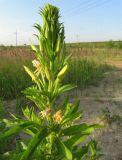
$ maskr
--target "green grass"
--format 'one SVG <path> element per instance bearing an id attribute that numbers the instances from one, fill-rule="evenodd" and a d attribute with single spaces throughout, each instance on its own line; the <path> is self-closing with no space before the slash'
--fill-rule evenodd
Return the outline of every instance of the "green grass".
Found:
<path id="1" fill-rule="evenodd" d="M 108 49 L 113 48 L 115 48 L 122 49 L 122 41 L 115 41 L 109 40 L 111 41 L 99 42 L 85 42 L 73 43 L 69 43 L 66 45 L 73 48 L 77 47 L 75 48 L 80 48 L 78 47 L 83 48 L 110 48 Z"/>
<path id="2" fill-rule="evenodd" d="M 109 40 L 111 41 L 96 42 L 79 42 L 71 43 L 67 43 L 66 46 L 70 48 L 99 48 L 103 49 L 104 48 L 109 49 L 113 48 L 118 49 L 122 49 L 122 43 L 121 39 L 120 41 L 115 41 Z M 30 46 L 26 45 L 20 46 L 15 47 L 17 46 L 8 46 L 0 45 L 0 50 L 11 49 L 16 48 L 14 49 L 18 48 L 23 49 L 21 48 L 25 49 L 25 48 L 30 50 Z"/>
<path id="3" fill-rule="evenodd" d="M 104 64 L 99 64 L 92 60 L 86 59 L 88 58 L 84 58 L 82 59 L 72 59 L 72 61 L 70 63 L 70 68 L 68 73 L 67 74 L 67 75 L 64 80 L 66 84 L 67 83 L 72 83 L 77 85 L 79 87 L 77 88 L 82 88 L 86 87 L 90 85 L 97 85 L 100 80 L 104 77 L 104 73 L 109 70 L 113 70 L 115 68 L 110 65 Z"/>
<path id="4" fill-rule="evenodd" d="M 14 146 L 13 143 L 14 145 L 15 141 L 14 143 L 15 137 L 12 137 L 12 138 L 4 140 L 3 143 L 0 143 L 0 155 L 6 152 L 11 150 Z M 5 126 L 4 122 L 1 121 L 1 119 L 2 119 L 6 118 L 6 113 L 3 101 L 4 100 L 0 99 L 0 133 L 3 133 L 1 132 L 5 131 Z"/>
<path id="5" fill-rule="evenodd" d="M 17 98 L 21 96 L 22 96 L 22 95 L 21 91 L 25 89 L 27 87 L 31 85 L 31 80 L 30 78 L 26 73 L 23 67 L 23 64 L 25 63 L 18 61 L 14 62 L 13 60 L 13 62 L 4 64 L 1 68 L 0 66 L 0 97 L 2 97 L 4 99 L 12 99 Z M 30 63 L 26 62 L 27 65 Z"/>
<path id="6" fill-rule="evenodd" d="M 92 43 L 84 43 L 84 46 L 85 44 L 87 48 L 83 49 L 77 47 L 77 44 L 72 44 L 75 45 L 75 48 L 69 48 L 68 52 L 71 52 L 73 56 L 72 55 L 72 59 L 70 62 L 70 68 L 65 79 L 64 78 L 64 82 L 78 84 L 76 85 L 80 88 L 86 87 L 90 85 L 96 85 L 103 77 L 105 72 L 109 70 L 115 68 L 110 65 L 104 64 L 104 62 L 105 62 L 113 60 L 122 60 L 122 53 L 121 49 L 117 49 L 113 48 L 112 49 L 104 48 L 91 48 L 89 47 Z M 32 84 L 30 77 L 28 76 L 23 67 L 23 65 L 30 66 L 28 67 L 32 66 L 31 62 L 32 58 L 33 58 L 31 53 L 33 53 L 28 50 L 28 46 L 24 47 L 26 48 L 22 47 L 21 46 L 19 51 L 18 49 L 16 55 L 14 55 L 15 50 L 16 51 L 15 47 L 11 49 L 11 47 L 5 51 L 6 55 L 6 57 L 2 57 L 0 60 L 0 98 L 1 96 L 4 100 L 7 99 L 13 99 L 18 98 L 23 96 L 21 92 L 21 91 Z M 100 45 L 106 44 L 107 46 L 107 42 L 97 42 L 92 44 Z M 25 51 L 27 51 L 27 55 L 26 53 Z"/>
<path id="7" fill-rule="evenodd" d="M 5 112 L 3 102 L 1 98 L 0 99 L 0 119 L 4 118 L 5 114 Z"/>
<path id="8" fill-rule="evenodd" d="M 104 48 L 79 48 L 81 47 L 77 48 L 79 47 L 75 48 L 68 48 L 67 46 L 67 52 L 70 52 L 71 53 L 73 57 L 78 58 L 83 58 L 92 59 L 101 63 L 111 61 L 121 61 L 122 59 L 122 50 L 120 49 L 110 48 L 112 49 Z"/>
<path id="9" fill-rule="evenodd" d="M 24 62 L 21 62 L 17 61 L 12 63 L 12 62 L 8 64 L 4 64 L 4 66 L 0 67 L 0 97 L 2 97 L 4 99 L 14 99 L 23 96 L 21 92 L 23 90 L 27 87 L 31 85 L 32 83 L 30 78 L 25 71 L 23 67 L 24 64 L 28 66 L 32 66 L 28 61 Z M 70 67 L 66 77 L 65 78 L 63 82 L 76 84 L 80 89 L 89 85 L 94 85 L 98 83 L 102 78 L 105 71 L 110 69 L 112 67 L 108 65 L 102 64 L 101 65 L 92 60 L 91 60 L 85 58 L 81 59 L 72 59 L 70 62 Z"/>

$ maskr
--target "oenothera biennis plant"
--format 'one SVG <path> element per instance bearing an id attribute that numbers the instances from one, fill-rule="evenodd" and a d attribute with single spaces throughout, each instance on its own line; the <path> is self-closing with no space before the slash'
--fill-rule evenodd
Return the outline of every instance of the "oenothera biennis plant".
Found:
<path id="1" fill-rule="evenodd" d="M 81 114 L 78 108 L 79 106 L 79 101 L 74 104 L 69 102 L 68 98 L 65 98 L 64 102 L 57 102 L 57 98 L 63 93 L 72 89 L 77 86 L 67 84 L 63 84 L 62 81 L 68 69 L 68 63 L 70 56 L 66 54 L 65 50 L 64 33 L 64 28 L 63 23 L 59 23 L 59 9 L 56 7 L 49 4 L 39 11 L 43 19 L 43 25 L 35 24 L 35 28 L 39 31 L 39 35 L 35 35 L 38 39 L 39 43 L 39 47 L 32 45 L 31 46 L 36 58 L 32 62 L 34 67 L 34 71 L 25 66 L 26 71 L 32 79 L 34 85 L 28 88 L 24 92 L 29 99 L 34 102 L 34 107 L 27 107 L 22 110 L 24 115 L 24 119 L 21 119 L 12 115 L 15 120 L 1 120 L 6 124 L 6 128 L 0 135 L 0 142 L 13 135 L 19 134 L 21 132 L 30 136 L 21 136 L 20 140 L 17 141 L 16 150 L 6 153 L 1 156 L 7 159 L 16 160 L 79 160 L 85 157 L 88 157 L 92 160 L 97 159 L 98 155 L 96 149 L 97 149 L 97 145 L 95 141 L 90 141 L 85 144 L 84 141 L 88 139 L 89 135 L 97 128 L 102 127 L 98 124 L 88 125 L 84 123 L 80 123 Z"/>

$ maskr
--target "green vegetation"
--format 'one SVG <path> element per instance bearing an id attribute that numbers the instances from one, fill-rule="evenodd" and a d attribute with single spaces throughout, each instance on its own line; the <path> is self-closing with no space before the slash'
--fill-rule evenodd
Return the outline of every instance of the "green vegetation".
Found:
<path id="1" fill-rule="evenodd" d="M 1 65 L 0 70 L 0 97 L 2 97 L 4 99 L 10 99 L 17 98 L 21 96 L 22 96 L 22 95 L 21 91 L 24 90 L 24 89 L 32 84 L 31 80 L 27 74 L 25 72 L 23 66 L 23 64 L 28 64 L 28 62 L 23 62 L 22 60 L 22 62 L 18 60 L 16 60 L 16 63 L 13 59 L 12 61 L 9 61 L 7 65 L 7 63 L 4 63 L 4 65 Z"/>
<path id="2" fill-rule="evenodd" d="M 31 86 L 32 83 L 30 77 L 26 74 L 24 70 L 23 65 L 27 65 L 33 68 L 29 61 L 30 60 L 22 61 L 24 60 L 19 61 L 18 58 L 16 58 L 8 61 L 7 60 L 8 63 L 7 64 L 4 58 L 2 62 L 1 61 L 0 74 L 0 97 L 2 97 L 4 99 L 13 99 L 18 98 L 23 96 L 23 94 L 21 91 L 30 86 Z M 115 68 L 110 65 L 104 64 L 98 64 L 98 62 L 94 60 L 93 61 L 93 56 L 91 59 L 87 57 L 86 58 L 78 59 L 76 58 L 71 60 L 69 64 L 69 68 L 67 74 L 67 76 L 65 77 L 63 82 L 66 83 L 72 83 L 77 85 L 79 89 L 82 88 L 87 87 L 90 85 L 95 85 L 99 83 L 99 82 L 103 77 L 105 72 L 111 69 L 113 69 Z"/>
<path id="3" fill-rule="evenodd" d="M 115 42 L 112 41 L 108 42 L 101 42 L 85 43 L 67 44 L 66 46 L 67 52 L 72 54 L 72 59 L 69 66 L 69 71 L 66 76 L 64 82 L 68 83 L 72 83 L 76 84 L 79 88 L 88 87 L 89 85 L 93 85 L 98 83 L 102 78 L 103 77 L 105 72 L 115 68 L 108 64 L 111 64 L 116 61 L 121 61 L 122 59 L 122 51 L 120 47 L 116 48 L 111 45 L 113 47 L 106 47 L 111 43 L 115 45 L 116 44 L 121 44 L 121 41 L 117 41 Z M 20 46 L 16 47 L 10 46 L 11 47 L 1 46 L 0 49 L 0 96 L 4 99 L 14 99 L 22 96 L 24 95 L 20 92 L 32 84 L 30 77 L 26 74 L 24 70 L 23 65 L 27 65 L 31 67 L 32 69 L 32 66 L 29 61 L 34 59 L 33 53 L 31 49 L 27 46 Z"/>
<path id="4" fill-rule="evenodd" d="M 13 120 L 2 119 L 1 121 L 5 124 L 6 128 L 0 135 L 0 142 L 2 142 L 11 136 L 16 135 L 22 132 L 29 136 L 25 138 L 23 137 L 18 141 L 16 141 L 17 145 L 15 150 L 5 153 L 1 154 L 1 159 L 26 160 L 32 159 L 33 160 L 60 160 L 64 159 L 69 160 L 79 160 L 87 157 L 92 160 L 97 160 L 102 155 L 98 152 L 97 142 L 89 138 L 90 134 L 94 132 L 95 129 L 101 128 L 101 125 L 95 124 L 90 125 L 83 123 L 76 123 L 76 120 L 80 122 L 80 119 L 82 114 L 79 110 L 79 101 L 74 104 L 70 103 L 67 97 L 61 104 L 57 105 L 57 98 L 63 93 L 72 89 L 76 87 L 75 85 L 67 84 L 63 84 L 62 81 L 66 75 L 67 70 L 69 65 L 69 60 L 70 56 L 65 53 L 64 33 L 64 29 L 63 24 L 59 22 L 59 11 L 57 7 L 47 4 L 40 12 L 43 19 L 43 26 L 36 24 L 35 26 L 39 32 L 39 36 L 37 36 L 39 41 L 39 48 L 33 45 L 31 46 L 35 54 L 36 59 L 32 61 L 34 68 L 32 69 L 25 66 L 24 68 L 33 81 L 33 85 L 27 88 L 24 92 L 27 98 L 34 102 L 35 106 L 28 106 L 22 109 L 23 114 L 24 118 L 22 119 L 17 117 L 13 115 Z"/>
<path id="5" fill-rule="evenodd" d="M 6 114 L 4 106 L 3 101 L 4 100 L 0 99 L 0 132 L 1 134 L 3 132 L 5 128 L 5 124 L 1 121 L 1 119 L 5 118 L 5 114 Z M 8 147 L 11 140 L 4 140 L 4 142 L 2 143 L 0 143 L 0 154 L 8 150 Z"/>
<path id="6" fill-rule="evenodd" d="M 65 83 L 72 83 L 77 85 L 79 89 L 81 88 L 88 87 L 90 85 L 97 85 L 99 82 L 104 76 L 104 74 L 106 71 L 113 70 L 114 68 L 113 66 L 105 64 L 99 64 L 96 62 L 92 60 L 85 58 L 81 58 L 83 59 L 73 59 L 70 61 L 69 68 L 69 73 L 68 71 L 67 75 L 64 80 Z"/>
<path id="7" fill-rule="evenodd" d="M 5 114 L 5 112 L 3 102 L 1 98 L 0 100 L 0 119 L 3 118 L 4 118 Z"/>
<path id="8" fill-rule="evenodd" d="M 109 48 L 110 49 L 111 48 L 122 49 L 122 41 L 114 41 L 110 40 L 112 41 L 98 42 L 84 42 L 80 43 L 82 42 L 76 43 L 71 43 L 67 44 L 68 47 L 75 48 Z"/>

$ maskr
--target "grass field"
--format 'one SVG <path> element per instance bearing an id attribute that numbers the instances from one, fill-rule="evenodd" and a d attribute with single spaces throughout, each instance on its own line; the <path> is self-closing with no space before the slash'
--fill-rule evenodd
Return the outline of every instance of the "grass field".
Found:
<path id="1" fill-rule="evenodd" d="M 74 47 L 79 48 L 103 48 L 101 49 L 105 48 L 109 48 L 110 49 L 111 48 L 122 49 L 122 41 L 115 41 L 109 40 L 111 41 L 99 42 L 84 42 L 80 43 L 82 42 L 76 43 L 70 43 L 66 45 L 71 47 L 69 48 L 76 48 Z"/>
<path id="2" fill-rule="evenodd" d="M 72 83 L 76 84 L 79 88 L 83 88 L 88 86 L 89 85 L 97 85 L 98 82 L 102 79 L 103 75 L 107 70 L 115 68 L 110 65 L 107 64 L 113 60 L 121 60 L 122 58 L 122 53 L 121 49 L 117 49 L 113 48 L 110 49 L 106 48 L 97 48 L 99 43 L 92 43 L 96 46 L 92 47 L 88 47 L 93 44 L 91 43 L 84 43 L 88 46 L 85 48 L 82 48 L 78 45 L 84 45 L 85 44 L 83 43 L 79 44 L 67 44 L 67 52 L 72 54 L 72 60 L 70 63 L 70 72 L 68 72 L 66 78 L 63 80 L 67 83 Z M 31 80 L 25 72 L 22 65 L 26 65 L 32 67 L 31 60 L 35 59 L 34 58 L 33 54 L 28 46 L 13 47 L 9 47 L 1 46 L 0 49 L 0 96 L 4 99 L 13 99 L 22 96 L 21 91 L 30 85 L 31 85 Z M 107 44 L 102 42 L 102 46 L 103 44 L 107 46 L 109 42 Z"/>
<path id="3" fill-rule="evenodd" d="M 12 99 L 17 98 L 22 96 L 21 90 L 22 91 L 23 90 L 30 85 L 31 85 L 31 80 L 24 70 L 23 65 L 26 65 L 32 67 L 31 61 L 35 58 L 34 57 L 29 47 L 28 46 L 18 47 L 4 47 L 2 46 L 0 50 L 0 96 L 4 99 Z M 67 47 L 67 51 L 72 54 L 72 59 L 70 62 L 70 70 L 67 74 L 66 79 L 65 77 L 64 82 L 68 83 L 72 83 L 77 84 L 78 88 L 82 88 L 86 87 L 90 85 L 97 85 L 98 82 L 102 79 L 104 72 L 105 72 L 110 69 L 114 68 L 110 65 L 109 65 L 104 62 L 111 60 L 109 59 L 116 59 L 120 57 L 120 48 L 118 53 L 116 54 L 111 51 L 108 51 L 112 53 L 107 53 L 107 49 L 104 50 L 106 51 L 101 51 L 101 49 L 91 48 L 93 49 L 85 48 L 84 49 L 73 47 L 75 48 L 70 47 L 72 48 Z"/>

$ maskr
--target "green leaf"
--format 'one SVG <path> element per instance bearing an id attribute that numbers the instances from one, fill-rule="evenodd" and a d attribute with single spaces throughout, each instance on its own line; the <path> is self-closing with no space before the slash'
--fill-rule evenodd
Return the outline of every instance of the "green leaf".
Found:
<path id="1" fill-rule="evenodd" d="M 82 114 L 78 111 L 80 101 L 76 101 L 78 102 L 74 105 L 70 103 L 68 103 L 66 104 L 66 108 L 64 113 L 64 117 L 62 121 L 62 123 L 65 123 L 71 120 L 73 120 L 73 121 L 79 118 L 81 118 Z"/>
<path id="2" fill-rule="evenodd" d="M 65 145 L 69 147 L 72 147 L 77 145 L 84 141 L 88 138 L 89 134 L 77 134 L 79 135 L 75 135 L 70 138 L 66 141 L 65 140 Z"/>
<path id="3" fill-rule="evenodd" d="M 2 119 L 2 121 L 5 125 L 5 127 L 9 128 L 15 126 L 16 125 L 24 122 L 24 120 L 20 119 L 16 119 L 12 120 L 14 119 L 10 120 L 6 119 Z"/>
<path id="4" fill-rule="evenodd" d="M 30 126 L 34 126 L 36 124 L 33 122 L 28 121 L 30 122 L 28 122 L 27 120 L 26 122 L 16 125 L 15 126 L 15 127 L 8 129 L 10 130 L 5 131 L 1 134 L 0 135 L 0 141 L 2 141 L 9 137 L 18 133 L 22 130 L 23 130 L 30 127 Z"/>
<path id="5" fill-rule="evenodd" d="M 72 112 L 72 110 L 74 107 L 72 103 L 67 103 L 66 108 L 64 114 L 64 116 L 70 115 Z"/>
<path id="6" fill-rule="evenodd" d="M 43 99 L 39 96 L 26 96 L 26 97 L 34 102 L 39 109 L 40 111 L 41 109 L 41 111 L 45 109 L 45 104 L 44 100 L 41 100 Z"/>
<path id="7" fill-rule="evenodd" d="M 71 152 L 65 145 L 57 136 L 55 140 L 57 148 L 59 152 L 59 154 L 64 155 L 62 156 L 68 160 L 72 160 L 72 153 Z"/>
<path id="8" fill-rule="evenodd" d="M 61 105 L 61 109 L 63 112 L 64 113 L 67 105 L 69 101 L 69 97 L 67 97 L 69 96 L 65 97 L 63 104 Z"/>
<path id="9" fill-rule="evenodd" d="M 70 114 L 66 115 L 63 119 L 61 123 L 62 124 L 64 124 L 71 121 L 73 122 L 74 121 L 77 119 L 79 119 L 81 117 L 81 113 L 77 112 L 78 113 Z"/>
<path id="10" fill-rule="evenodd" d="M 38 95 L 42 95 L 50 98 L 51 95 L 50 94 L 48 91 L 40 91 L 39 89 L 32 87 L 34 88 L 31 87 L 26 88 L 23 92 L 25 94 L 31 96 L 36 95 L 34 96 Z"/>
<path id="11" fill-rule="evenodd" d="M 95 129 L 103 127 L 101 125 L 97 124 L 92 125 L 88 125 L 84 123 L 83 124 L 75 125 L 62 130 L 62 133 L 67 136 L 73 135 L 81 133 L 84 134 L 88 134 L 92 133 Z"/>
<path id="12" fill-rule="evenodd" d="M 32 81 L 36 81 L 34 82 L 39 83 L 39 80 L 37 76 L 36 77 L 36 73 L 35 75 L 34 72 L 30 69 L 28 67 L 24 66 L 25 71 L 29 74 L 32 79 Z"/>
<path id="13" fill-rule="evenodd" d="M 23 108 L 22 111 L 27 120 L 33 121 L 39 124 L 40 124 L 40 119 L 35 112 L 34 107 L 25 107 L 27 108 Z"/>
<path id="14" fill-rule="evenodd" d="M 42 33 L 41 26 L 40 25 L 36 23 L 34 26 L 39 32 L 41 35 Z"/>
<path id="15" fill-rule="evenodd" d="M 41 142 L 43 140 L 48 136 L 50 132 L 45 128 L 43 129 L 36 134 L 34 138 L 33 136 L 33 138 L 30 142 L 27 148 L 27 149 L 23 154 L 20 160 L 29 160 L 32 156 L 34 153 L 34 152 L 38 146 Z"/>
<path id="16" fill-rule="evenodd" d="M 59 94 L 60 94 L 73 89 L 77 87 L 76 85 L 66 84 L 68 85 L 65 85 L 59 88 Z"/>
<path id="17" fill-rule="evenodd" d="M 5 153 L 1 155 L 0 156 L 0 160 L 19 160 L 22 155 L 22 153 L 15 153 L 11 151 Z"/>
<path id="18" fill-rule="evenodd" d="M 65 109 L 66 107 L 65 111 L 64 116 L 70 115 L 76 113 L 77 113 L 79 107 L 80 101 L 78 101 L 74 104 L 70 103 L 67 103 Z"/>
<path id="19" fill-rule="evenodd" d="M 38 51 L 35 45 L 31 44 L 31 47 L 34 52 L 38 52 Z"/>
<path id="20" fill-rule="evenodd" d="M 80 100 L 78 100 L 73 106 L 70 112 L 72 113 L 70 114 L 73 114 L 77 112 L 80 104 Z"/>
<path id="21" fill-rule="evenodd" d="M 96 155 L 97 147 L 97 142 L 93 140 L 89 143 L 89 145 L 91 152 L 92 156 Z"/>
<path id="22" fill-rule="evenodd" d="M 87 157 L 88 149 L 89 147 L 86 145 L 87 146 L 83 146 L 78 149 L 73 155 L 73 158 L 76 160 L 82 160 L 86 155 Z"/>
<path id="23" fill-rule="evenodd" d="M 57 78 L 62 79 L 62 78 L 66 72 L 68 68 L 68 67 L 67 63 L 60 71 L 57 76 Z"/>
<path id="24" fill-rule="evenodd" d="M 20 141 L 15 142 L 18 144 L 16 144 L 17 148 L 16 146 L 17 149 L 15 149 L 19 151 L 17 152 L 22 152 L 26 150 L 27 148 L 27 146 L 24 142 Z"/>

